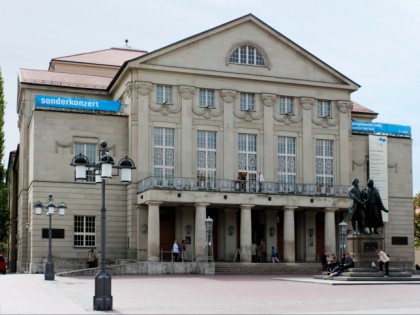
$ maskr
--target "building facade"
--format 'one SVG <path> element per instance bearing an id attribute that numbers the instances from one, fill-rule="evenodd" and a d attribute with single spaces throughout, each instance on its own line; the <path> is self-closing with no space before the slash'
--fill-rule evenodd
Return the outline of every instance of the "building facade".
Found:
<path id="1" fill-rule="evenodd" d="M 53 59 L 47 71 L 20 68 L 17 111 L 19 115 L 20 143 L 15 158 L 18 164 L 15 185 L 16 238 L 12 246 L 16 253 L 16 271 L 21 272 L 42 272 L 48 249 L 48 216 L 36 216 L 33 209 L 37 200 L 46 201 L 50 193 L 56 203 L 63 201 L 69 206 L 65 216 L 53 216 L 53 253 L 58 270 L 73 268 L 86 259 L 88 249 L 100 247 L 101 186 L 95 184 L 94 174 L 88 168 L 86 181 L 75 181 L 75 169 L 70 164 L 75 155 L 82 154 L 97 163 L 102 153 L 100 143 L 104 138 L 108 144 L 107 149 L 116 161 L 128 156 L 136 163 L 132 182 L 124 185 L 115 177 L 106 183 L 107 232 L 106 239 L 107 257 L 110 262 L 120 259 L 155 262 L 168 260 L 174 240 L 186 242 L 185 260 L 199 262 L 209 260 L 208 244 L 213 261 L 234 261 L 240 252 L 240 262 L 255 262 L 255 247 L 262 238 L 268 248 L 277 247 L 282 262 L 316 262 L 324 249 L 339 252 L 338 224 L 346 219 L 349 202 L 348 190 L 354 177 L 359 178 L 362 188 L 374 172 L 372 165 L 386 167 L 378 179 L 389 210 L 383 231 L 387 252 L 392 253 L 393 262 L 411 268 L 414 264 L 411 134 L 366 129 L 379 114 L 351 101 L 351 96 L 360 86 L 254 16 L 250 14 L 151 52 L 123 47 Z M 386 142 L 385 159 L 372 155 L 375 141 Z M 205 218 L 213 219 L 212 240 L 206 238 Z M 259 170 L 264 175 L 264 182 L 256 181 Z"/>

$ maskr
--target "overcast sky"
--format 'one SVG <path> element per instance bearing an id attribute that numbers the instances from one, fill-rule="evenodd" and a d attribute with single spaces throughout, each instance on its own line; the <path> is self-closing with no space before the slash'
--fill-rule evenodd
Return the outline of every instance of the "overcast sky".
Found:
<path id="1" fill-rule="evenodd" d="M 353 0 L 349 1 L 329 0 L 163 0 L 143 1 L 139 0 L 0 0 L 0 65 L 4 82 L 4 90 L 6 102 L 5 129 L 6 140 L 3 164 L 7 164 L 9 152 L 16 149 L 19 142 L 18 120 L 16 109 L 18 68 L 47 70 L 51 59 L 69 55 L 124 46 L 127 38 L 130 46 L 148 51 L 154 50 L 251 13 L 264 22 L 361 86 L 359 90 L 352 94 L 352 100 L 379 113 L 376 122 L 411 126 L 413 143 L 413 194 L 420 192 L 420 158 L 420 135 L 419 120 L 420 60 L 420 0 Z"/>

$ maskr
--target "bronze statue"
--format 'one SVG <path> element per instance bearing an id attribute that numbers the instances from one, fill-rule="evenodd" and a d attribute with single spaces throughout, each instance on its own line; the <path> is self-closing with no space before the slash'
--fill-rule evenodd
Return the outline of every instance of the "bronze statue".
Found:
<path id="1" fill-rule="evenodd" d="M 356 177 L 352 183 L 353 186 L 349 190 L 349 195 L 351 199 L 348 214 L 348 219 L 352 222 L 353 234 L 366 234 L 365 229 L 365 211 L 364 202 L 362 197 L 362 193 L 358 187 L 359 181 Z"/>
<path id="2" fill-rule="evenodd" d="M 366 222 L 369 229 L 370 234 L 374 233 L 375 234 L 379 234 L 377 229 L 384 226 L 383 221 L 382 215 L 382 211 L 388 213 L 389 211 L 385 208 L 383 204 L 380 196 L 379 191 L 375 186 L 374 188 L 374 183 L 373 179 L 369 179 L 367 184 L 367 188 L 363 189 L 362 195 L 366 209 Z"/>

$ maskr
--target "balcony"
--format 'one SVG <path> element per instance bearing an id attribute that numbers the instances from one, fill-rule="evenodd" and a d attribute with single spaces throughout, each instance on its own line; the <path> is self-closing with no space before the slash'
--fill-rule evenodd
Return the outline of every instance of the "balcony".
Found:
<path id="1" fill-rule="evenodd" d="M 266 181 L 260 185 L 255 181 L 239 180 L 195 178 L 171 177 L 160 177 L 150 176 L 138 182 L 137 193 L 142 193 L 148 190 L 152 190 L 156 189 L 163 190 L 190 191 L 229 192 L 233 193 L 256 194 L 285 195 L 318 196 L 348 197 L 348 192 L 349 186 L 337 185 L 323 185 L 303 183 L 287 183 Z"/>

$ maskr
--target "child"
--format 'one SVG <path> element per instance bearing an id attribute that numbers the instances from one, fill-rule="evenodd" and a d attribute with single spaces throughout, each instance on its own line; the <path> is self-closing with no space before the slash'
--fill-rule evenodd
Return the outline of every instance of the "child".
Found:
<path id="1" fill-rule="evenodd" d="M 272 248 L 272 263 L 279 262 L 280 262 L 278 256 L 278 251 L 273 245 Z"/>

